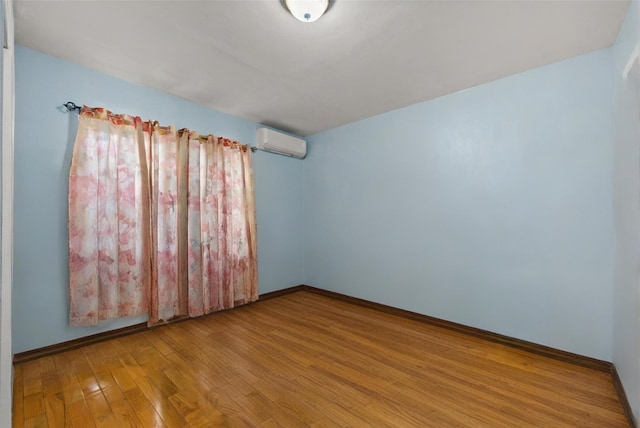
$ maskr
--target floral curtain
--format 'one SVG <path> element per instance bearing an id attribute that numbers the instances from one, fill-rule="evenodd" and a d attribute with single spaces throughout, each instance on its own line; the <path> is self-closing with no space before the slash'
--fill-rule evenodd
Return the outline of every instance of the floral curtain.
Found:
<path id="1" fill-rule="evenodd" d="M 91 325 L 105 319 L 149 313 L 149 325 L 189 316 L 196 316 L 254 301 L 258 298 L 257 282 L 256 227 L 251 151 L 234 141 L 212 136 L 203 137 L 186 129 L 178 130 L 124 115 L 114 115 L 105 110 L 84 107 L 81 112 L 70 176 L 69 205 L 70 291 L 71 301 L 70 321 L 72 325 Z"/>
<path id="2" fill-rule="evenodd" d="M 156 126 L 149 142 L 152 188 L 151 203 L 154 249 L 153 277 L 157 279 L 152 282 L 150 324 L 187 316 L 197 316 L 257 300 L 256 224 L 251 153 L 248 148 L 230 140 L 212 136 L 203 137 L 194 132 Z"/>
<path id="3" fill-rule="evenodd" d="M 69 259 L 70 281 L 70 319 L 72 325 L 94 325 L 100 320 L 137 315 L 147 312 L 150 280 L 149 249 L 149 229 L 144 207 L 148 204 L 147 187 L 143 178 L 146 168 L 144 153 L 143 124 L 140 118 L 122 115 L 114 115 L 103 109 L 83 109 L 79 124 L 70 171 L 69 190 Z"/>

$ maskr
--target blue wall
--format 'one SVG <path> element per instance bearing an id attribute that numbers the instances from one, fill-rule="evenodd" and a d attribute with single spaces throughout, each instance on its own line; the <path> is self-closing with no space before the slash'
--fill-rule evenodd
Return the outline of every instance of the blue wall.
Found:
<path id="1" fill-rule="evenodd" d="M 606 49 L 310 136 L 310 152 L 304 163 L 305 280 L 307 284 L 605 360 L 611 360 L 612 302 L 612 216 L 611 199 L 612 111 L 611 51 Z"/>
<path id="2" fill-rule="evenodd" d="M 13 304 L 13 330 L 14 352 L 20 352 L 144 321 L 141 317 L 106 322 L 95 328 L 68 327 L 67 217 L 66 213 L 68 170 L 78 115 L 62 113 L 57 107 L 68 100 L 93 106 L 102 106 L 116 112 L 132 114 L 204 133 L 213 133 L 253 145 L 257 125 L 252 122 L 208 109 L 175 97 L 127 82 L 18 46 L 16 52 L 15 207 L 15 273 Z M 258 225 L 259 286 L 262 293 L 299 284 L 303 275 L 301 197 L 302 161 L 262 152 L 254 154 L 254 168 Z"/>
<path id="3" fill-rule="evenodd" d="M 639 3 L 635 0 L 631 5 L 625 22 L 621 30 L 613 50 L 614 111 L 615 125 L 615 133 L 613 167 L 613 187 L 615 222 L 615 273 L 614 277 L 613 360 L 624 386 L 636 419 L 640 418 L 640 273 L 638 266 L 640 255 L 640 122 L 640 68 L 637 64 L 626 79 L 622 77 L 622 72 L 632 51 L 640 41 Z"/>

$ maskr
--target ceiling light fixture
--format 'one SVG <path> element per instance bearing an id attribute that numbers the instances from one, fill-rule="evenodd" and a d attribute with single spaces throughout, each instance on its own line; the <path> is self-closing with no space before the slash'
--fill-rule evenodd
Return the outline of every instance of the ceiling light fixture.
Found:
<path id="1" fill-rule="evenodd" d="M 298 20 L 308 23 L 313 22 L 320 18 L 328 9 L 330 1 L 328 0 L 284 0 L 284 4 L 290 13 Z"/>

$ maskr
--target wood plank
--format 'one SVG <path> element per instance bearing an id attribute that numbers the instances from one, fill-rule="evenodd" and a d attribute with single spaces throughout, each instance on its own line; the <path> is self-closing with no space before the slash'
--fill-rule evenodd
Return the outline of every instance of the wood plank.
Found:
<path id="1" fill-rule="evenodd" d="M 161 416 L 154 408 L 142 391 L 137 387 L 124 392 L 128 402 L 135 411 L 141 422 L 142 426 L 164 427 L 167 426 L 163 421 Z"/>
<path id="2" fill-rule="evenodd" d="M 47 416 L 43 414 L 35 418 L 25 421 L 24 426 L 26 428 L 46 428 L 49 426 L 46 417 Z"/>
<path id="3" fill-rule="evenodd" d="M 85 400 L 93 419 L 94 424 L 98 427 L 106 427 L 113 426 L 114 419 L 111 410 L 107 401 L 101 390 L 99 388 L 95 391 L 84 391 Z"/>
<path id="4" fill-rule="evenodd" d="M 24 397 L 24 420 L 36 419 L 45 414 L 45 410 L 42 392 L 38 392 Z"/>
<path id="5" fill-rule="evenodd" d="M 96 378 L 107 401 L 111 410 L 114 422 L 112 426 L 121 427 L 133 427 L 142 426 L 142 423 L 138 417 L 135 410 L 129 403 L 113 377 L 108 371 L 96 373 Z"/>
<path id="6" fill-rule="evenodd" d="M 12 424 L 15 428 L 21 426 L 25 420 L 24 413 L 24 388 L 23 369 L 23 365 L 14 366 L 13 388 L 12 401 L 13 406 L 12 419 Z"/>
<path id="7" fill-rule="evenodd" d="M 95 427 L 95 425 L 86 401 L 80 400 L 81 401 L 76 401 L 66 405 L 66 418 L 67 422 L 66 425 L 75 428 L 86 428 Z"/>
<path id="8" fill-rule="evenodd" d="M 25 397 L 42 392 L 42 388 L 40 366 L 40 364 L 38 360 L 25 363 L 24 367 L 23 388 L 23 393 Z"/>
<path id="9" fill-rule="evenodd" d="M 66 425 L 63 389 L 55 367 L 55 360 L 51 357 L 46 357 L 41 360 L 42 383 L 43 387 L 45 411 L 49 427 L 62 427 Z"/>

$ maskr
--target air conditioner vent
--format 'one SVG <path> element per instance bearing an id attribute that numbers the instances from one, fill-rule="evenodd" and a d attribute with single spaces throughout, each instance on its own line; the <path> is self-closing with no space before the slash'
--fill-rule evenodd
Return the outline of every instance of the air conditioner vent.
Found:
<path id="1" fill-rule="evenodd" d="M 291 157 L 302 158 L 306 155 L 306 141 L 268 128 L 260 128 L 257 130 L 256 141 L 256 147 L 259 149 Z"/>

